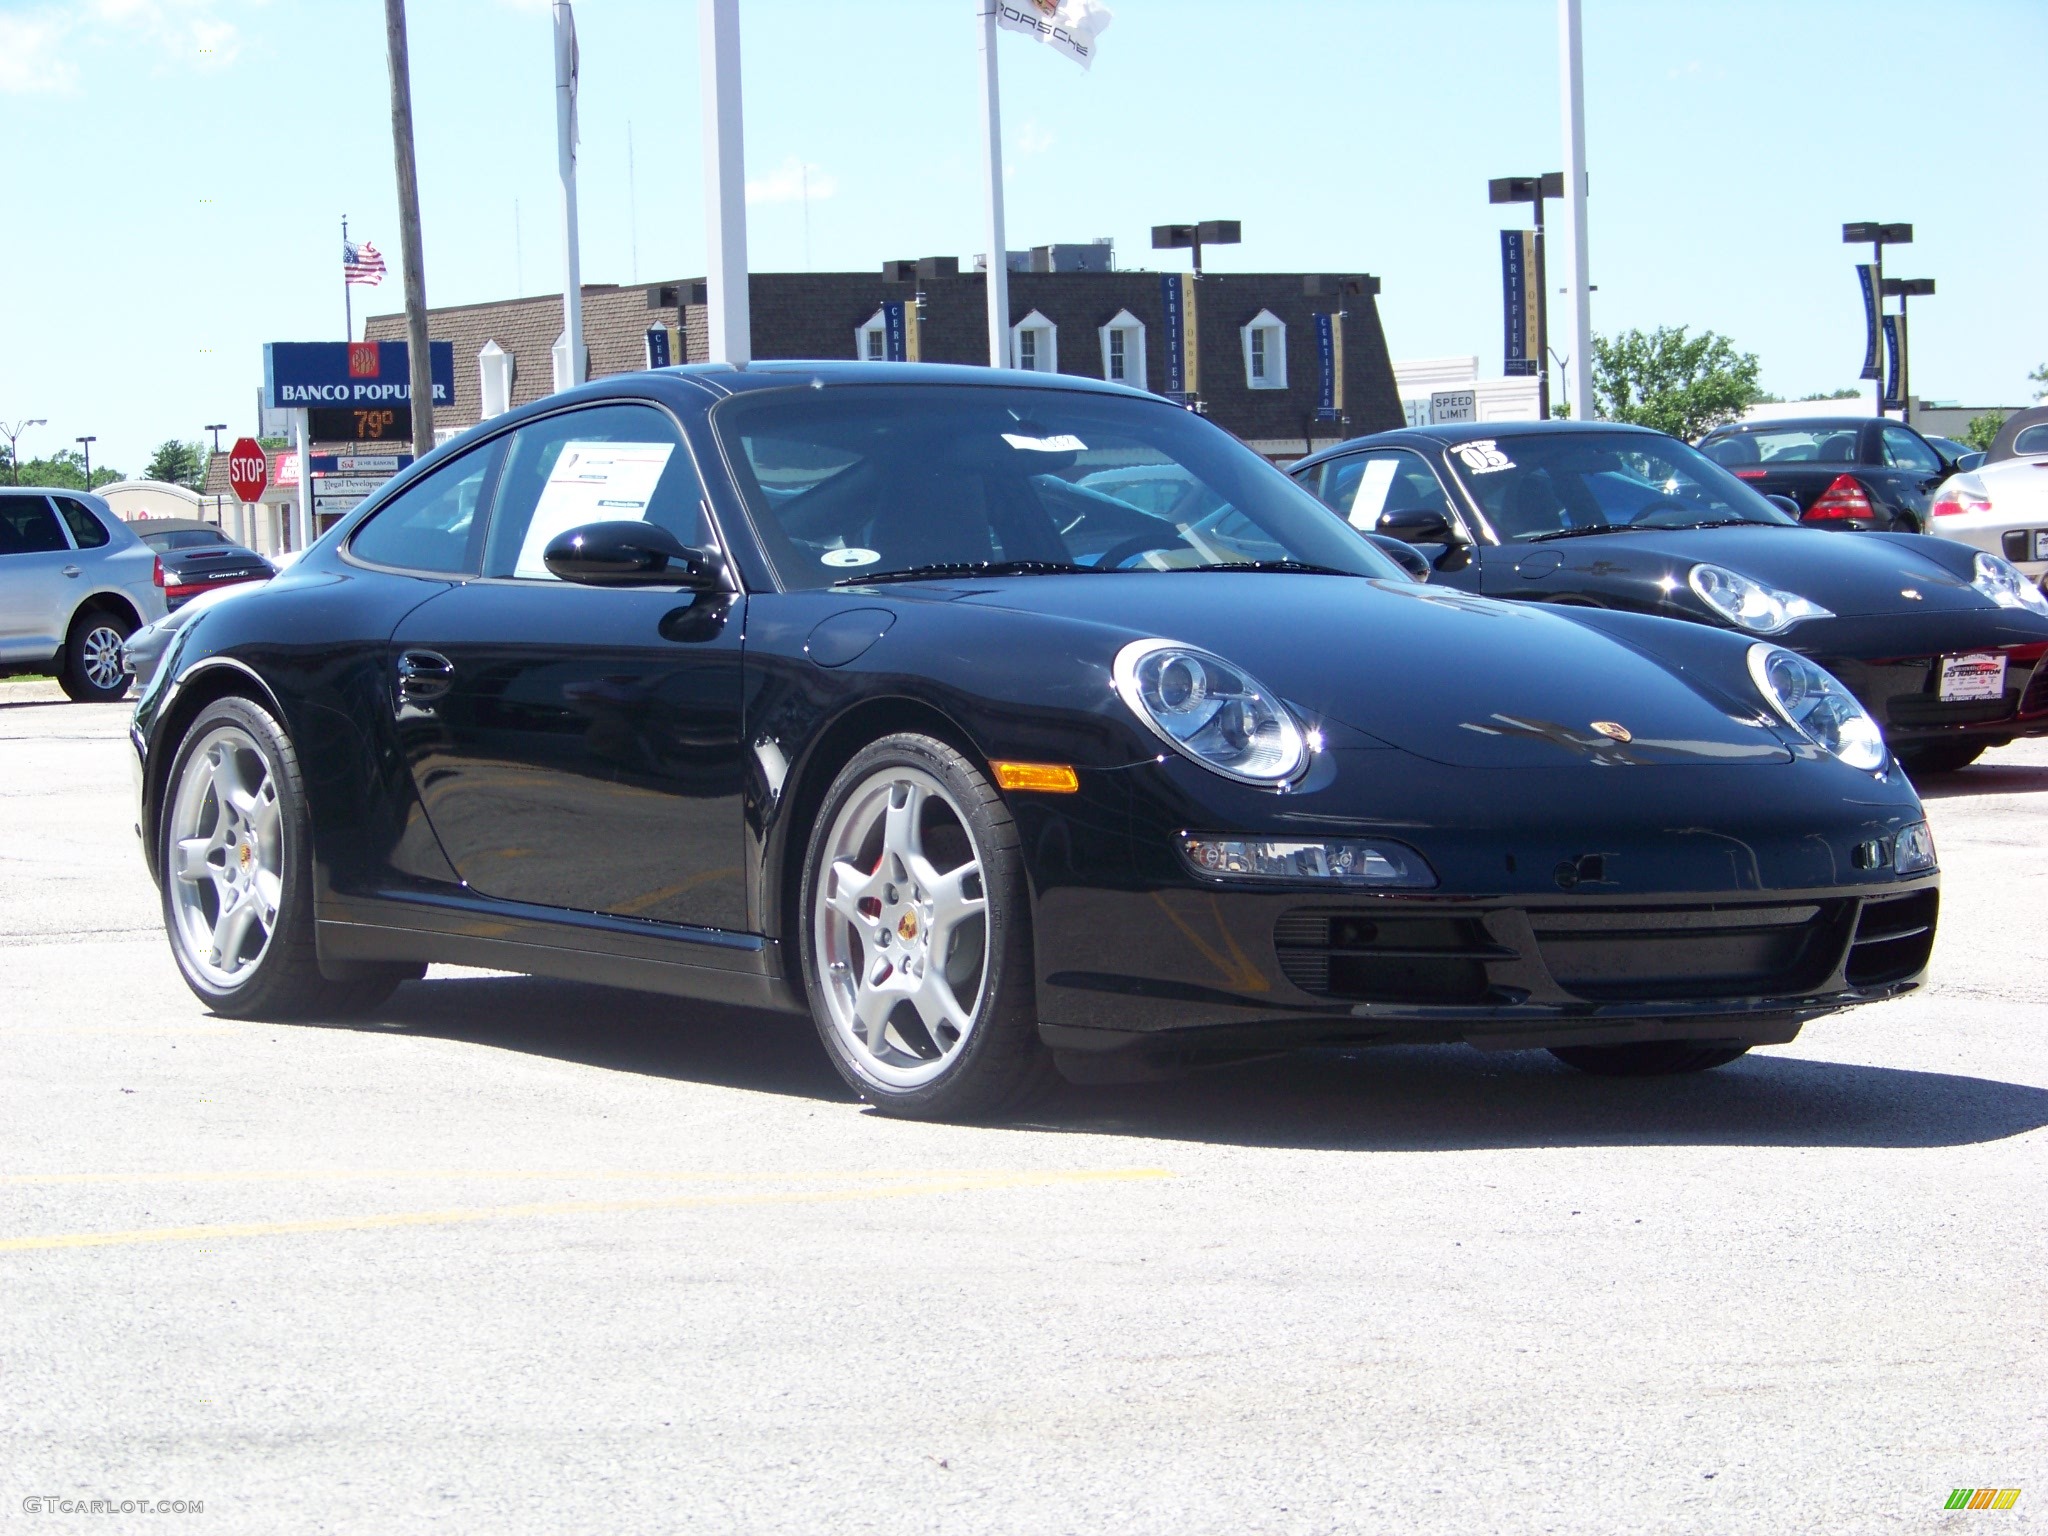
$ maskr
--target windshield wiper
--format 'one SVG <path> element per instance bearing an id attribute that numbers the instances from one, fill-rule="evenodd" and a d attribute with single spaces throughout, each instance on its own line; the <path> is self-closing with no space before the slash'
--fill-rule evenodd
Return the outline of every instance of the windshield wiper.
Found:
<path id="1" fill-rule="evenodd" d="M 1792 526 L 1793 524 L 1784 524 L 1744 518 L 1726 518 L 1728 519 L 1709 520 L 1680 524 L 1659 525 L 1668 529 L 1692 530 L 1728 526 Z"/>
<path id="2" fill-rule="evenodd" d="M 1627 531 L 1651 531 L 1647 529 L 1637 529 L 1634 525 L 1623 523 L 1613 524 L 1598 524 L 1560 529 L 1528 537 L 1524 542 L 1543 542 L 1576 537 Z"/>
<path id="3" fill-rule="evenodd" d="M 1176 572 L 1196 571 L 1201 572 L 1232 571 L 1237 572 L 1272 572 L 1356 576 L 1360 573 L 1292 559 L 1278 559 L 1235 562 L 1221 562 L 1157 568 L 1165 571 Z"/>
<path id="4" fill-rule="evenodd" d="M 886 582 L 1049 574 L 1092 573 L 1097 568 L 1068 562 L 1037 560 L 1011 560 L 1007 561 L 932 563 L 896 570 L 848 576 L 830 583 L 831 587 L 859 586 Z"/>

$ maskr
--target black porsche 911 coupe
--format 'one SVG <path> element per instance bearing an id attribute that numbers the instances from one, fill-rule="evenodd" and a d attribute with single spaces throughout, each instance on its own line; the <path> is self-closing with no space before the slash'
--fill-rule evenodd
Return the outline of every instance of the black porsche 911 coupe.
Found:
<path id="1" fill-rule="evenodd" d="M 136 709 L 141 834 L 178 966 L 198 996 L 226 1016 L 323 1016 L 368 1007 L 436 960 L 810 1012 L 838 1069 L 863 1096 L 897 1114 L 990 1115 L 1018 1103 L 1056 1067 L 1085 1079 L 1326 1042 L 1465 1041 L 1485 1048 L 1544 1047 L 1595 1073 L 1696 1071 L 1793 1036 L 1808 1018 L 1916 986 L 1936 923 L 1936 862 L 1919 803 L 1864 710 L 1819 668 L 1773 643 L 1649 617 L 1520 607 L 1419 584 L 1259 457 L 1196 415 L 1120 385 L 924 365 L 778 363 L 623 374 L 503 415 L 437 449 L 328 533 L 287 573 L 181 626 Z"/>
<path id="2" fill-rule="evenodd" d="M 1911 772 L 1936 773 L 1963 768 L 1989 747 L 2048 732 L 2048 598 L 2004 558 L 1949 540 L 1902 533 L 1826 537 L 1695 449 L 1665 434 L 1615 423 L 1498 422 L 1405 429 L 1348 442 L 1291 465 L 1289 473 L 1357 527 L 1408 540 L 1432 561 L 1431 583 L 1507 599 L 1616 609 L 1687 619 L 1771 639 L 1822 664 L 1879 720 L 1888 742 Z"/>

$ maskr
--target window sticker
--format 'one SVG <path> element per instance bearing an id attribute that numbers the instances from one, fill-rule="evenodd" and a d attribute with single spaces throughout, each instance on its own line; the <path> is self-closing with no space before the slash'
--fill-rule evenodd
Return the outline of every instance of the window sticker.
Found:
<path id="1" fill-rule="evenodd" d="M 876 563 L 881 558 L 878 551 L 862 547 L 845 547 L 825 552 L 820 558 L 822 563 L 828 566 L 840 568 L 862 567 Z"/>
<path id="2" fill-rule="evenodd" d="M 563 444 L 528 526 L 514 571 L 516 577 L 552 579 L 542 559 L 548 544 L 562 533 L 584 524 L 612 521 L 645 521 L 648 504 L 676 445 L 672 443 L 605 442 L 572 440 Z"/>
<path id="3" fill-rule="evenodd" d="M 1475 474 L 1491 473 L 1514 468 L 1515 463 L 1497 448 L 1495 439 L 1472 441 L 1458 446 L 1455 452 L 1468 471 Z"/>
<path id="4" fill-rule="evenodd" d="M 1398 464 L 1391 458 L 1371 460 L 1366 464 L 1348 516 L 1350 523 L 1361 530 L 1369 531 L 1376 527 Z"/>
<path id="5" fill-rule="evenodd" d="M 1023 451 L 1054 452 L 1086 451 L 1086 444 L 1076 436 L 1069 434 L 1060 434 L 1043 437 L 1037 437 L 1005 432 L 1002 437 L 1012 448 Z"/>

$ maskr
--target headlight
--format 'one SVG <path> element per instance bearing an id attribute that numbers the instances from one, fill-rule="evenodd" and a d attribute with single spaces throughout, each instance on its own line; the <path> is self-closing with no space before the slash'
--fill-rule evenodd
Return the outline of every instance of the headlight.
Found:
<path id="1" fill-rule="evenodd" d="M 1419 854 L 1397 843 L 1344 839 L 1300 840 L 1188 835 L 1180 839 L 1183 855 L 1196 872 L 1213 877 L 1314 881 L 1354 885 L 1430 888 L 1438 882 Z"/>
<path id="2" fill-rule="evenodd" d="M 1801 620 L 1834 617 L 1830 611 L 1802 596 L 1763 584 L 1724 567 L 1699 563 L 1688 573 L 1692 591 L 1714 612 L 1742 628 L 1760 634 L 1779 634 Z"/>
<path id="3" fill-rule="evenodd" d="M 2003 608 L 2022 609 L 2048 617 L 2048 598 L 2008 561 L 1999 556 L 1979 551 L 1975 557 L 1975 577 L 1971 586 Z"/>
<path id="4" fill-rule="evenodd" d="M 1297 775 L 1307 757 L 1303 731 L 1288 711 L 1264 688 L 1240 670 L 1212 654 L 1164 639 L 1134 641 L 1119 652 L 1113 666 L 1114 683 L 1121 697 L 1145 725 L 1172 747 L 1213 771 L 1238 781 L 1270 787 L 1282 785 Z"/>
<path id="5" fill-rule="evenodd" d="M 1886 761 L 1886 750 L 1878 724 L 1840 682 L 1808 659 L 1782 647 L 1760 643 L 1749 649 L 1749 670 L 1759 691 L 1783 719 L 1826 751 L 1852 767 L 1875 772 Z"/>

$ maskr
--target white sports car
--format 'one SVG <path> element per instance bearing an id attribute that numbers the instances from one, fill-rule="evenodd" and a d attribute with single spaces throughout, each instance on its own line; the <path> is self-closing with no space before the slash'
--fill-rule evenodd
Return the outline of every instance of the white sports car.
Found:
<path id="1" fill-rule="evenodd" d="M 1952 475 L 1933 493 L 1928 532 L 1962 542 L 2010 561 L 2035 582 L 2048 588 L 2048 407 L 2017 413 L 2001 430 L 1985 461 L 1974 469 Z"/>

